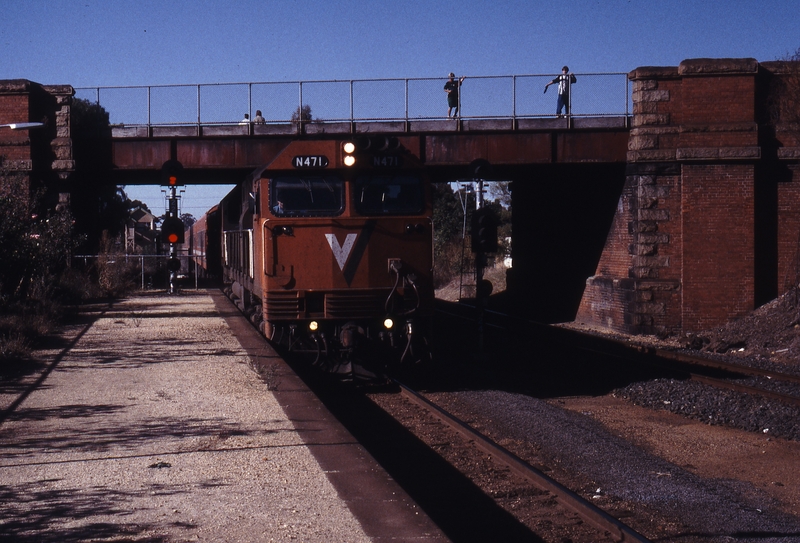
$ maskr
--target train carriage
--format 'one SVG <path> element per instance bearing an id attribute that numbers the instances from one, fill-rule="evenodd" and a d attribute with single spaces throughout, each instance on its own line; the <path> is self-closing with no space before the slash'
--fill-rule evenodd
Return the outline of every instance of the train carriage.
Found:
<path id="1" fill-rule="evenodd" d="M 194 272 L 199 280 L 220 280 L 222 276 L 221 253 L 221 229 L 219 207 L 215 206 L 186 229 L 185 237 L 190 264 L 190 271 Z"/>

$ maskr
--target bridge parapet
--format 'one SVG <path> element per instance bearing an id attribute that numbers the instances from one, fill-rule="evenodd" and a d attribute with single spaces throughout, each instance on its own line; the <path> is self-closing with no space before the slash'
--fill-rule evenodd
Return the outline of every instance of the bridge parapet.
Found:
<path id="1" fill-rule="evenodd" d="M 259 111 L 266 127 L 261 130 L 288 130 L 294 134 L 301 130 L 314 130 L 318 124 L 365 123 L 403 121 L 407 132 L 412 122 L 447 119 L 448 111 L 443 78 L 382 79 L 146 86 L 114 87 L 84 87 L 76 89 L 77 97 L 98 103 L 109 113 L 111 123 L 119 128 L 158 127 L 203 127 L 225 126 L 227 131 L 242 122 L 245 113 L 252 126 Z M 558 74 L 524 74 L 500 76 L 468 76 L 460 88 L 460 119 L 476 121 L 513 120 L 512 130 L 518 120 L 556 117 L 556 91 L 546 94 L 541 91 Z M 571 86 L 571 117 L 628 117 L 630 110 L 630 87 L 626 73 L 579 73 L 575 84 Z"/>
<path id="2" fill-rule="evenodd" d="M 464 119 L 456 121 L 432 120 L 381 122 L 321 122 L 304 124 L 296 123 L 252 125 L 198 125 L 176 126 L 112 126 L 112 137 L 116 139 L 135 138 L 193 138 L 214 137 L 283 136 L 309 136 L 376 133 L 381 134 L 422 133 L 478 132 L 534 131 L 580 129 L 626 129 L 630 118 L 619 116 L 600 117 L 546 118 L 518 119 Z"/>

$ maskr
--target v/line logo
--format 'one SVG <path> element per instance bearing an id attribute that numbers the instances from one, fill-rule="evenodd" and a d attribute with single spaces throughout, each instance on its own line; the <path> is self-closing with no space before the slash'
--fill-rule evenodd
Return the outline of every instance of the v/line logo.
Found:
<path id="1" fill-rule="evenodd" d="M 327 233 L 325 236 L 332 251 L 337 263 L 342 271 L 343 271 L 348 258 L 356 241 L 358 235 L 355 233 L 348 233 L 344 242 L 341 246 L 333 233 Z"/>
<path id="2" fill-rule="evenodd" d="M 335 234 L 331 233 L 324 234 L 330 248 L 347 284 L 350 285 L 354 279 L 357 271 L 370 243 L 370 240 L 378 222 L 374 220 L 367 220 L 364 224 L 360 232 L 355 232 L 347 233 L 341 245 Z"/>

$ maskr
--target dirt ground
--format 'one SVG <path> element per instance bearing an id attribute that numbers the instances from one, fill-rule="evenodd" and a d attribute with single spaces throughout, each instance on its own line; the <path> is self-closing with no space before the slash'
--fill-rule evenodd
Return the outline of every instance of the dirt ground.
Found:
<path id="1" fill-rule="evenodd" d="M 646 450 L 705 479 L 741 481 L 791 515 L 797 515 L 800 508 L 800 442 L 723 426 L 714 426 L 673 413 L 638 406 L 612 393 L 604 396 L 560 398 L 549 400 L 561 407 L 594 418 L 614 434 L 620 436 Z M 790 292 L 743 317 L 716 328 L 678 337 L 630 336 L 570 323 L 562 326 L 656 347 L 693 350 L 728 359 L 732 362 L 769 366 L 788 373 L 800 374 L 800 292 Z"/>
<path id="2" fill-rule="evenodd" d="M 800 443 L 722 426 L 713 426 L 666 411 L 656 411 L 635 405 L 613 395 L 598 397 L 581 397 L 560 399 L 552 401 L 562 407 L 594 418 L 611 432 L 649 452 L 704 479 L 740 481 L 747 483 L 757 492 L 761 492 L 777 503 L 779 508 L 790 515 L 797 515 L 800 510 Z"/>

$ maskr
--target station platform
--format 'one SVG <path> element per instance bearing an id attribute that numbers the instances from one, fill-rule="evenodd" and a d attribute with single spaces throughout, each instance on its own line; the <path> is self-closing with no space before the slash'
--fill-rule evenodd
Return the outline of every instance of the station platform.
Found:
<path id="1" fill-rule="evenodd" d="M 114 541 L 137 542 L 206 541 L 245 542 L 299 541 L 312 542 L 443 542 L 449 540 L 337 421 L 227 299 L 218 291 L 187 291 L 178 295 L 143 294 L 113 303 L 89 307 L 80 314 L 82 321 L 64 328 L 57 344 L 35 354 L 41 363 L 37 371 L 0 383 L 0 541 L 31 542 L 60 541 Z"/>

